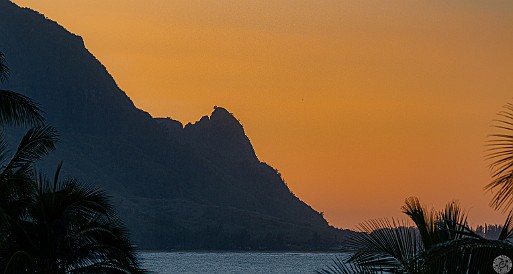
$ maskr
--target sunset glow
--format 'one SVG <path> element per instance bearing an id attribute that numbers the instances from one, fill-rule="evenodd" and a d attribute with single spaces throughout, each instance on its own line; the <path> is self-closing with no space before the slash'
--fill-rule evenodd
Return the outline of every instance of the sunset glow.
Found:
<path id="1" fill-rule="evenodd" d="M 116 0 L 103 1 L 95 0 L 15 0 L 16 4 L 36 10 L 83 38 L 86 46 L 105 66 L 136 106 L 156 117 L 170 117 L 186 124 L 210 113 L 214 105 L 226 107 L 241 121 L 260 159 L 278 169 L 293 192 L 316 210 L 324 212 L 331 225 L 353 229 L 360 221 L 380 217 L 401 217 L 400 207 L 407 196 L 417 196 L 429 206 L 440 207 L 455 198 L 470 212 L 470 223 L 501 223 L 507 216 L 488 207 L 492 195 L 483 191 L 490 178 L 485 157 L 485 142 L 497 113 L 503 105 L 513 100 L 513 1 L 330 1 L 284 0 L 280 1 Z"/>

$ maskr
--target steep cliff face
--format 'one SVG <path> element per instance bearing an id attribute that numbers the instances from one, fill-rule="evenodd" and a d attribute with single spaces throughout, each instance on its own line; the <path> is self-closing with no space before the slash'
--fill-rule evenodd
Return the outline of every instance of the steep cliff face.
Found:
<path id="1" fill-rule="evenodd" d="M 239 192 L 233 197 L 228 198 L 228 200 L 238 199 L 238 197 L 245 197 L 240 203 L 245 203 L 248 209 L 280 217 L 292 222 L 307 223 L 322 227 L 327 227 L 326 221 L 317 213 L 310 215 L 302 214 L 306 211 L 313 211 L 310 207 L 293 195 L 277 171 L 270 166 L 259 161 L 251 143 L 239 121 L 227 110 L 221 107 L 214 107 L 214 110 L 210 116 L 205 116 L 195 123 L 189 123 L 183 129 L 181 123 L 170 119 L 156 119 L 159 123 L 172 138 L 189 147 L 212 167 L 217 171 L 221 171 L 224 176 L 224 183 L 220 183 L 216 186 L 224 192 L 235 187 Z M 225 202 L 221 200 L 217 202 Z"/>
<path id="2" fill-rule="evenodd" d="M 225 242 L 250 241 L 244 235 L 251 235 L 252 243 L 273 234 L 283 242 L 307 243 L 313 233 L 334 235 L 340 232 L 329 227 L 321 215 L 292 194 L 275 169 L 259 161 L 242 126 L 234 116 L 222 107 L 215 108 L 212 114 L 184 127 L 180 122 L 167 118 L 154 119 L 147 113 L 136 108 L 128 97 L 116 84 L 103 65 L 85 48 L 83 40 L 37 12 L 19 7 L 7 0 L 0 0 L 0 51 L 4 52 L 11 71 L 10 81 L 2 87 L 28 95 L 42 105 L 49 122 L 60 130 L 62 142 L 55 153 L 41 165 L 48 170 L 62 159 L 66 173 L 85 182 L 102 186 L 113 196 L 118 209 L 126 220 L 136 239 L 144 248 L 174 248 L 179 247 L 222 248 Z M 203 238 L 197 235 L 216 235 Z"/>
<path id="3" fill-rule="evenodd" d="M 129 134 L 136 128 L 140 130 L 147 130 L 147 125 L 151 117 L 148 113 L 136 109 L 132 102 L 124 92 L 120 90 L 107 70 L 85 47 L 82 38 L 69 32 L 55 22 L 47 19 L 43 15 L 25 8 L 21 9 L 8 1 L 2 0 L 0 4 L 0 42 L 8 63 L 11 68 L 11 73 L 8 87 L 31 96 L 35 100 L 45 107 L 47 119 L 67 129 L 84 132 L 95 131 Z"/>

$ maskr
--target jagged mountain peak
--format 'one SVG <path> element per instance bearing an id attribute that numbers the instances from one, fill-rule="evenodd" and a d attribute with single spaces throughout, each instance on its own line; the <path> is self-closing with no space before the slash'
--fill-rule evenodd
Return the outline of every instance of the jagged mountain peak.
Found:
<path id="1" fill-rule="evenodd" d="M 214 109 L 210 117 L 211 121 L 218 123 L 227 124 L 229 123 L 241 126 L 240 122 L 235 117 L 235 116 L 226 109 L 222 107 L 214 106 Z"/>
<path id="2" fill-rule="evenodd" d="M 253 243 L 259 243 L 267 234 L 288 235 L 287 243 L 307 243 L 313 232 L 332 233 L 322 216 L 292 194 L 275 169 L 259 161 L 241 123 L 225 108 L 215 107 L 210 116 L 205 116 L 195 123 L 183 127 L 181 123 L 169 118 L 154 119 L 147 113 L 136 108 L 132 101 L 117 85 L 107 70 L 85 47 L 82 39 L 39 13 L 4 0 L 0 0 L 0 49 L 6 56 L 11 73 L 9 81 L 4 87 L 27 95 L 42 105 L 48 122 L 59 130 L 62 141 L 51 159 L 44 159 L 52 172 L 54 162 L 64 161 L 70 174 L 85 183 L 103 186 L 116 200 L 116 207 L 124 218 L 139 244 L 147 248 L 180 248 L 189 247 L 206 248 L 219 246 L 214 239 L 230 239 L 242 231 L 250 232 Z M 217 236 L 210 234 L 212 228 L 223 228 Z"/>
<path id="3" fill-rule="evenodd" d="M 218 158 L 229 159 L 236 162 L 253 161 L 259 161 L 256 155 L 250 140 L 246 135 L 240 122 L 236 119 L 234 115 L 224 108 L 215 106 L 211 116 L 203 116 L 200 120 L 193 124 L 190 123 L 185 126 L 185 139 L 188 142 L 194 142 L 200 144 L 201 150 L 210 154 Z"/>
<path id="4" fill-rule="evenodd" d="M 200 118 L 197 122 L 193 123 L 189 123 L 184 127 L 188 128 L 207 127 L 223 128 L 227 129 L 228 128 L 232 128 L 235 130 L 243 131 L 243 127 L 237 118 L 230 112 L 225 108 L 217 106 L 214 106 L 214 110 L 212 112 L 210 116 L 204 116 Z"/>

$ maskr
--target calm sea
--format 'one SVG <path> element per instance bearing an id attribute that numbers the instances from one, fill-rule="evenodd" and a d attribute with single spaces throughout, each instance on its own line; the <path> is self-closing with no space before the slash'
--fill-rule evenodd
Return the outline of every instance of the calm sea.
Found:
<path id="1" fill-rule="evenodd" d="M 140 255 L 142 266 L 153 273 L 281 273 L 315 273 L 315 271 L 332 264 L 333 260 L 337 257 L 341 259 L 345 258 L 344 253 L 318 253 L 296 252 L 141 252 Z"/>

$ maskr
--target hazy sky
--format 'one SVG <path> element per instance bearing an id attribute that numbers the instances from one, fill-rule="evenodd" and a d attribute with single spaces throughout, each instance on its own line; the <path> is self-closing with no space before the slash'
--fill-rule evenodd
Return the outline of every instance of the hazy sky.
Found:
<path id="1" fill-rule="evenodd" d="M 429 206 L 441 207 L 452 199 L 457 199 L 469 210 L 471 224 L 502 222 L 506 216 L 489 209 L 488 203 L 492 195 L 481 190 L 490 180 L 483 147 L 496 113 L 508 102 L 513 102 L 513 1 L 409 1 L 276 0 L 272 1 L 228 0 L 15 0 L 17 4 L 33 8 L 84 38 L 86 46 L 105 66 L 138 107 L 156 116 L 169 116 L 184 123 L 193 122 L 212 111 L 214 105 L 226 107 L 241 120 L 260 158 L 278 169 L 293 192 L 316 209 L 324 212 L 329 222 L 338 227 L 354 228 L 357 223 L 371 218 L 401 216 L 400 207 L 407 196 L 417 195 Z"/>

